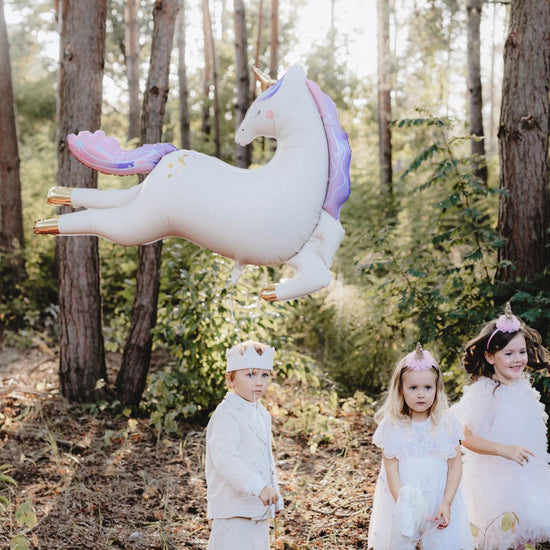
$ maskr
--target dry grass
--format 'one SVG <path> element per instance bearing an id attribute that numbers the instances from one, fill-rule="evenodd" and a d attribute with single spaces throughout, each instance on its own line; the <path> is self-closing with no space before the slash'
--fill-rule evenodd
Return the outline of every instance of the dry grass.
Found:
<path id="1" fill-rule="evenodd" d="M 15 534 L 24 532 L 34 548 L 49 550 L 90 549 L 205 549 L 210 528 L 206 516 L 204 469 L 204 425 L 183 424 L 181 435 L 160 437 L 145 419 L 114 418 L 107 414 L 91 415 L 79 406 L 70 405 L 60 397 L 57 382 L 57 360 L 50 350 L 34 349 L 22 354 L 16 350 L 3 350 L 0 357 L 0 402 L 2 406 L 0 464 L 10 465 L 9 474 L 18 484 L 8 489 L 11 506 L 0 509 L 0 547 L 7 547 Z M 313 398 L 294 387 L 274 385 L 267 401 L 273 415 L 274 437 L 281 486 L 287 511 L 274 524 L 272 532 L 273 547 L 289 549 L 329 548 L 334 549 L 366 548 L 368 514 L 377 468 L 377 455 L 370 443 L 371 424 L 364 412 L 351 406 L 343 410 L 328 399 Z M 30 498 L 39 523 L 32 529 L 22 529 L 15 521 L 15 508 Z"/>
<path id="2" fill-rule="evenodd" d="M 184 424 L 180 436 L 158 435 L 146 419 L 115 418 L 105 413 L 92 415 L 79 406 L 70 405 L 60 397 L 57 381 L 57 360 L 52 350 L 36 348 L 24 352 L 14 349 L 0 350 L 0 465 L 10 465 L 7 473 L 17 482 L 16 486 L 6 485 L 0 494 L 8 497 L 10 506 L 0 507 L 0 548 L 7 548 L 16 534 L 24 533 L 33 548 L 45 550 L 108 549 L 206 549 L 210 524 L 206 518 L 206 492 L 204 476 L 204 425 Z M 275 451 L 281 488 L 285 501 L 285 512 L 272 526 L 272 548 L 290 550 L 329 549 L 334 550 L 367 549 L 368 520 L 380 457 L 370 441 L 374 426 L 368 404 L 351 399 L 343 405 L 333 395 L 312 393 L 290 384 L 282 385 L 273 384 L 266 402 L 272 415 Z M 23 528 L 15 520 L 15 509 L 30 498 L 38 523 L 33 529 Z M 117 369 L 118 357 L 110 356 L 110 367 Z"/>

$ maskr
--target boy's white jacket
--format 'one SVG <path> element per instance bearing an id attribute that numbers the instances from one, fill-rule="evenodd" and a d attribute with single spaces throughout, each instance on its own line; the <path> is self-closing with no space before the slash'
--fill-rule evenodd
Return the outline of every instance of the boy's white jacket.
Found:
<path id="1" fill-rule="evenodd" d="M 249 402 L 233 393 L 227 393 L 223 401 L 218 405 L 209 422 L 206 434 L 206 459 L 205 470 L 207 486 L 207 514 L 209 518 L 220 518 L 243 517 L 255 519 L 263 519 L 274 516 L 274 512 L 283 508 L 283 501 L 279 491 L 271 442 L 271 416 L 263 405 Z M 274 487 L 279 494 L 279 500 L 275 506 L 268 507 L 263 505 L 258 496 L 266 484 Z"/>

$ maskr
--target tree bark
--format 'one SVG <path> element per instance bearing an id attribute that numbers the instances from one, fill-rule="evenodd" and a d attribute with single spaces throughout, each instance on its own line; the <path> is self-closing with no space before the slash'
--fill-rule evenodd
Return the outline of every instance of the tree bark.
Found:
<path id="1" fill-rule="evenodd" d="M 213 91 L 214 117 L 214 132 L 215 154 L 216 158 L 221 158 L 221 131 L 220 118 L 221 114 L 219 100 L 218 68 L 215 43 L 212 29 L 212 25 L 209 4 L 209 0 L 203 0 L 202 6 L 205 44 L 205 55 L 210 61 L 210 69 L 211 71 L 209 80 L 212 84 Z M 207 67 L 205 63 L 205 73 Z"/>
<path id="2" fill-rule="evenodd" d="M 136 292 L 132 309 L 130 330 L 125 345 L 121 367 L 115 385 L 117 395 L 122 403 L 131 405 L 138 404 L 144 390 L 151 357 L 152 345 L 152 329 L 156 326 L 158 296 L 159 290 L 162 241 L 153 244 L 139 247 L 138 252 L 137 281 Z M 141 124 L 142 144 L 162 141 L 162 128 L 169 86 L 169 71 L 175 24 L 178 8 L 178 0 L 156 0 L 153 10 L 154 27 L 153 32 L 149 73 L 144 97 Z"/>
<path id="3" fill-rule="evenodd" d="M 264 21 L 264 5 L 263 0 L 259 0 L 258 15 L 257 28 L 254 59 L 254 64 L 257 68 L 261 69 L 260 65 L 260 61 L 262 46 L 262 41 Z M 250 79 L 250 93 L 249 97 L 251 102 L 255 100 L 256 96 L 256 79 L 252 78 L 254 79 Z"/>
<path id="4" fill-rule="evenodd" d="M 235 124 L 237 128 L 245 116 L 247 111 L 250 106 L 250 94 L 249 96 L 250 83 L 247 52 L 248 48 L 245 7 L 243 0 L 234 0 L 235 51 L 236 65 L 236 77 L 237 99 L 235 115 Z M 251 144 L 246 146 L 242 146 L 236 143 L 235 145 L 236 167 L 249 168 L 251 161 Z"/>
<path id="5" fill-rule="evenodd" d="M 212 32 L 211 26 L 209 5 L 208 0 L 202 0 L 201 10 L 202 8 L 203 32 L 204 63 L 203 82 L 203 94 L 202 117 L 201 131 L 205 138 L 205 141 L 209 139 L 211 132 L 210 109 L 211 102 L 210 99 L 210 88 L 212 81 L 212 76 L 213 72 L 212 65 L 212 61 L 211 41 L 210 37 Z"/>
<path id="6" fill-rule="evenodd" d="M 86 0 L 61 0 L 59 4 L 61 29 L 58 107 L 58 185 L 91 188 L 97 187 L 97 172 L 84 166 L 71 155 L 66 144 L 67 134 L 85 130 L 94 131 L 100 127 L 101 117 L 103 67 L 104 63 L 107 0 L 90 1 Z M 96 237 L 57 237 L 57 254 L 60 284 L 59 296 L 60 314 L 60 383 L 63 396 L 71 401 L 88 402 L 97 400 L 103 393 L 96 389 L 97 380 L 106 378 L 101 316 L 98 241 Z M 68 211 L 67 207 L 62 207 L 61 212 Z"/>
<path id="7" fill-rule="evenodd" d="M 484 133 L 482 109 L 483 107 L 480 61 L 480 28 L 482 5 L 482 0 L 470 0 L 467 6 L 468 22 L 468 42 L 467 46 L 468 68 L 468 81 L 470 116 L 470 134 L 477 137 L 484 138 Z M 471 142 L 471 151 L 474 161 L 475 175 L 479 178 L 487 185 L 487 168 L 485 160 L 485 140 L 475 140 Z"/>
<path id="8" fill-rule="evenodd" d="M 548 266 L 550 249 L 547 231 L 550 224 L 549 172 L 548 151 L 550 56 L 550 12 L 548 0 L 513 0 L 511 4 L 509 31 L 505 45 L 502 102 L 498 136 L 500 163 L 500 188 L 505 192 L 500 196 L 498 230 L 504 241 L 504 245 L 499 251 L 498 260 L 512 262 L 498 269 L 497 280 L 508 281 L 531 278 Z"/>
<path id="9" fill-rule="evenodd" d="M 274 80 L 278 79 L 279 49 L 278 47 L 279 43 L 279 4 L 278 0 L 271 0 L 271 20 L 270 43 L 270 55 L 269 76 Z"/>
<path id="10" fill-rule="evenodd" d="M 129 97 L 129 124 L 127 138 L 129 140 L 140 137 L 140 114 L 139 91 L 139 27 L 138 20 L 139 0 L 126 0 L 125 11 L 125 52 Z"/>
<path id="11" fill-rule="evenodd" d="M 179 112 L 181 145 L 185 149 L 190 149 L 191 145 L 190 132 L 190 122 L 189 101 L 188 103 L 189 94 L 187 74 L 185 57 L 186 57 L 186 4 L 185 0 L 180 0 L 179 5 L 179 10 L 177 19 L 178 39 L 178 71 L 179 93 Z"/>
<path id="12" fill-rule="evenodd" d="M 391 58 L 389 32 L 389 0 L 377 0 L 377 24 L 378 28 L 377 45 L 378 81 L 378 116 L 380 183 L 383 196 L 391 200 L 393 193 L 392 181 L 393 177 L 392 170 L 391 118 Z"/>
<path id="13" fill-rule="evenodd" d="M 20 163 L 15 116 L 14 98 L 11 71 L 11 65 L 6 23 L 4 16 L 4 1 L 0 0 L 0 98 L 0 134 L 2 138 L 0 142 L 0 252 L 10 254 L 24 247 L 20 170 Z M 23 271 L 24 265 L 17 260 L 14 264 L 14 273 L 19 279 L 19 268 Z"/>

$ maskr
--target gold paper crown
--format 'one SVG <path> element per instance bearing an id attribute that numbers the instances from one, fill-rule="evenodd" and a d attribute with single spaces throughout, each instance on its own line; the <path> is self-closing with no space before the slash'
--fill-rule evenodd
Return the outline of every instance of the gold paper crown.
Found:
<path id="1" fill-rule="evenodd" d="M 249 345 L 245 351 L 241 353 L 243 350 L 241 344 L 239 344 L 226 351 L 227 363 L 226 372 L 230 372 L 245 369 L 262 369 L 271 371 L 273 370 L 274 348 L 267 346 L 261 355 L 256 351 L 253 344 Z"/>

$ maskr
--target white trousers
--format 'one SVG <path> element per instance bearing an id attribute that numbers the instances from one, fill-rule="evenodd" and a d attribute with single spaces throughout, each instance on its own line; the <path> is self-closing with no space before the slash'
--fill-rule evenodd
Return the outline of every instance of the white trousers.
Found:
<path id="1" fill-rule="evenodd" d="M 235 518 L 219 519 L 214 519 L 212 523 L 211 533 L 207 550 L 269 550 L 269 520 L 267 519 L 256 521 L 246 518 L 236 517 Z"/>

